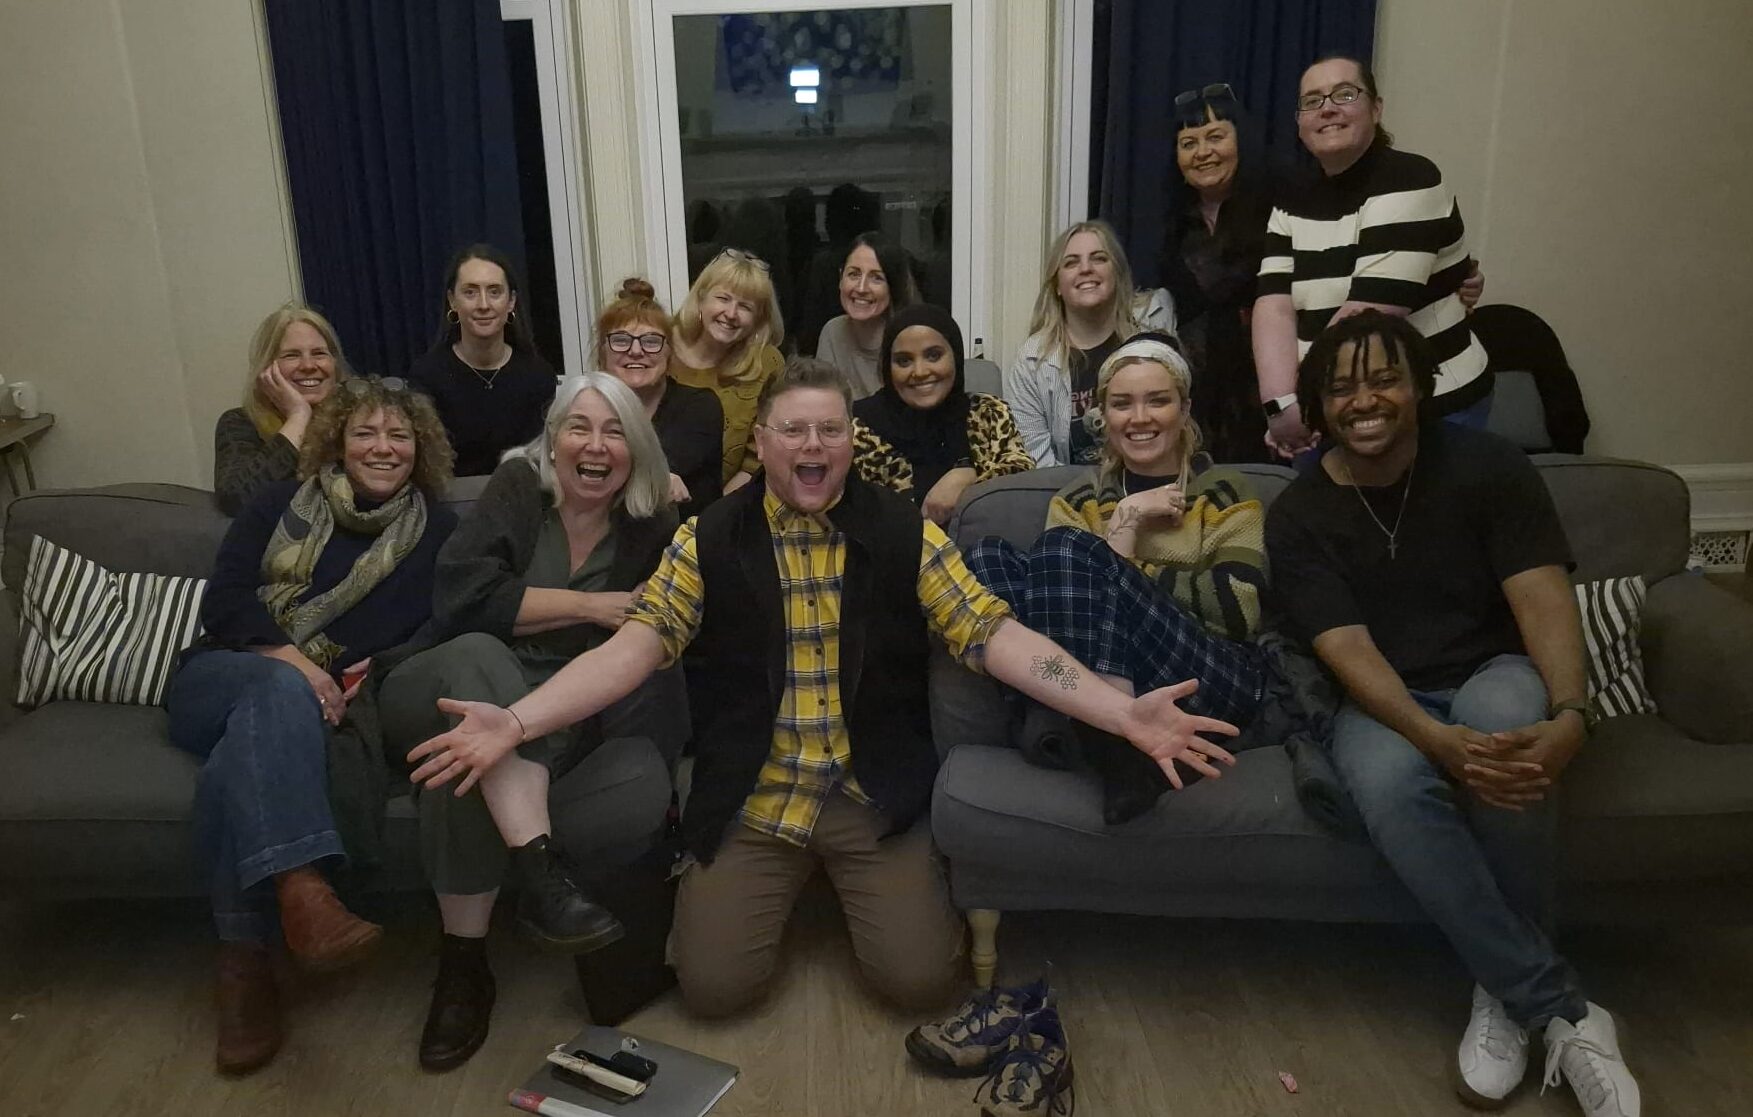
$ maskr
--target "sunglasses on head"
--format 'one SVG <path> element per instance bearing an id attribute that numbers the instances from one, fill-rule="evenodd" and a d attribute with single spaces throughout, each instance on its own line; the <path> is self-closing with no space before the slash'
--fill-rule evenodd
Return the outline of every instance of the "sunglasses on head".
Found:
<path id="1" fill-rule="evenodd" d="M 373 385 L 379 386 L 385 391 L 391 393 L 406 393 L 412 390 L 410 383 L 399 377 L 381 377 L 373 375 L 351 377 L 341 383 L 342 390 L 350 397 L 362 397 L 368 393 Z"/>
<path id="2" fill-rule="evenodd" d="M 770 264 L 755 254 L 736 248 L 726 248 L 721 251 L 718 258 L 726 258 L 751 264 L 763 272 L 771 272 Z"/>

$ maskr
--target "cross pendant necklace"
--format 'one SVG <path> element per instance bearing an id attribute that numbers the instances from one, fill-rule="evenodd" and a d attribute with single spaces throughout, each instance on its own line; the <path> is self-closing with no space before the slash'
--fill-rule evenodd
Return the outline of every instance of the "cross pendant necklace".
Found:
<path id="1" fill-rule="evenodd" d="M 1390 562 L 1397 558 L 1397 536 L 1401 526 L 1407 505 L 1416 462 L 1416 455 L 1408 467 L 1405 486 L 1393 529 L 1391 531 L 1377 514 L 1362 493 L 1355 480 L 1348 463 L 1340 460 L 1345 469 L 1347 483 L 1352 487 L 1371 519 L 1388 539 L 1388 550 Z"/>

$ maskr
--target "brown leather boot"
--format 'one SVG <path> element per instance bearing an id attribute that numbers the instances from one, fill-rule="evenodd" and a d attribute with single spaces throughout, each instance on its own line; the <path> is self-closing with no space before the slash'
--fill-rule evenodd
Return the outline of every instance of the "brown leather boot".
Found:
<path id="1" fill-rule="evenodd" d="M 305 866 L 274 877 L 283 934 L 289 952 L 307 969 L 321 972 L 341 969 L 363 959 L 373 950 L 381 937 L 382 927 L 357 917 L 341 903 L 325 879 L 313 868 Z"/>
<path id="2" fill-rule="evenodd" d="M 260 944 L 221 942 L 217 970 L 216 997 L 217 1022 L 216 1067 L 224 1074 L 243 1074 L 253 1071 L 270 1061 L 282 1045 L 283 1035 L 278 994 L 268 950 Z"/>

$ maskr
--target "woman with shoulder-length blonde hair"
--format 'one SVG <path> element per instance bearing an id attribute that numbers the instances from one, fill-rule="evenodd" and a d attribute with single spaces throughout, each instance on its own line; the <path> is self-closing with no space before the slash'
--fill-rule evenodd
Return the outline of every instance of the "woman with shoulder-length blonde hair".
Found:
<path id="1" fill-rule="evenodd" d="M 223 412 L 216 423 L 214 477 L 217 501 L 227 516 L 236 516 L 254 495 L 273 482 L 291 480 L 297 475 L 300 449 L 315 410 L 348 372 L 335 329 L 322 314 L 298 302 L 288 302 L 267 315 L 258 326 L 250 342 L 249 371 L 242 406 Z"/>
<path id="2" fill-rule="evenodd" d="M 701 270 L 676 314 L 670 375 L 680 384 L 714 389 L 724 410 L 722 475 L 726 494 L 746 483 L 758 467 L 753 438 L 757 404 L 764 386 L 784 363 L 778 347 L 785 337 L 781 313 L 766 261 L 741 249 L 727 248 Z"/>
<path id="3" fill-rule="evenodd" d="M 1031 457 L 1040 466 L 1095 463 L 1099 452 L 1096 441 L 1079 420 L 1093 403 L 1097 369 L 1119 345 L 1144 329 L 1173 334 L 1176 321 L 1172 299 L 1165 290 L 1135 291 L 1129 263 L 1113 229 L 1106 222 L 1094 220 L 1073 224 L 1056 238 L 1048 252 L 1027 339 L 1003 378 L 1003 391 Z"/>
<path id="4" fill-rule="evenodd" d="M 508 452 L 439 558 L 434 595 L 435 646 L 408 660 L 384 681 L 381 703 L 386 740 L 416 767 L 415 785 L 450 763 L 415 746 L 450 729 L 453 699 L 511 705 L 617 630 L 638 586 L 653 573 L 678 521 L 668 497 L 670 471 L 645 409 L 632 389 L 607 372 L 586 372 L 564 377 L 536 440 Z M 445 936 L 418 1059 L 430 1070 L 448 1069 L 467 1060 L 486 1038 L 495 991 L 484 942 L 497 893 L 508 869 L 520 888 L 517 923 L 524 935 L 575 954 L 592 951 L 621 938 L 625 929 L 613 913 L 586 893 L 573 869 L 623 865 L 627 850 L 646 850 L 662 827 L 671 792 L 670 770 L 689 731 L 679 672 L 664 672 L 595 719 L 525 743 L 454 796 L 449 788 L 419 792 L 423 860 L 438 901 Z M 563 775 L 568 808 L 554 834 L 549 787 Z"/>

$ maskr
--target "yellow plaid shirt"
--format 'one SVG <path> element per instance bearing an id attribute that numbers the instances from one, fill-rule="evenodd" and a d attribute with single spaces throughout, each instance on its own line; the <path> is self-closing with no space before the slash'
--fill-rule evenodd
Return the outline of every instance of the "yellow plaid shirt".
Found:
<path id="1" fill-rule="evenodd" d="M 738 817 L 748 827 L 799 846 L 806 845 L 824 801 L 838 787 L 859 801 L 868 801 L 851 774 L 851 745 L 841 706 L 839 675 L 841 598 L 846 538 L 821 517 L 798 513 L 767 493 L 762 504 L 771 533 L 786 616 L 788 639 L 787 680 L 776 719 L 770 754 Z M 999 623 L 1010 615 L 1008 607 L 975 579 L 955 547 L 934 523 L 925 522 L 916 593 L 928 628 L 969 668 L 983 670 L 984 645 Z M 694 519 L 681 526 L 628 618 L 651 625 L 663 643 L 666 666 L 676 661 L 699 630 L 704 610 L 704 587 L 699 568 Z"/>

